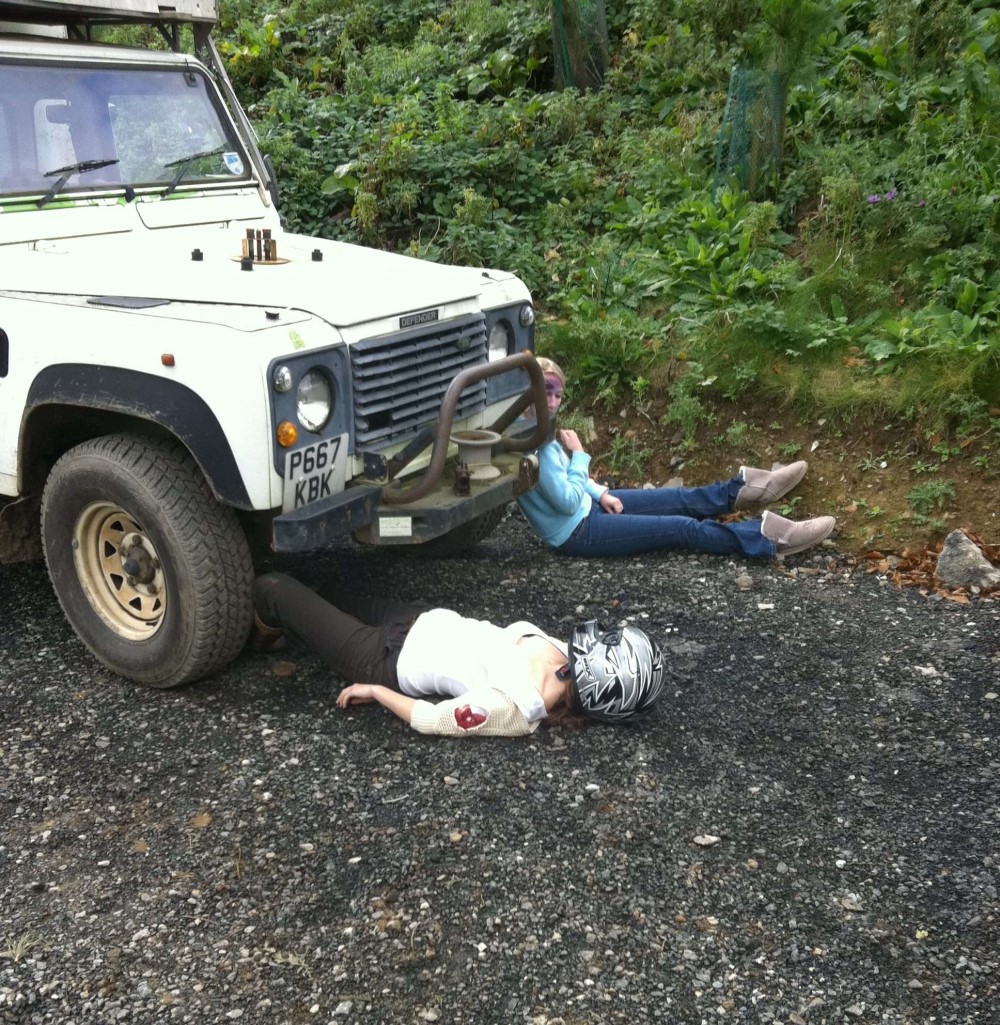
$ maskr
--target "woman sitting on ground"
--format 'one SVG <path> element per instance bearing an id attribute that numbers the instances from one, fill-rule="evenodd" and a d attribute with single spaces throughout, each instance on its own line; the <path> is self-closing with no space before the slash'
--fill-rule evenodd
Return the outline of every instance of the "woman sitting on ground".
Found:
<path id="1" fill-rule="evenodd" d="M 338 694 L 339 708 L 376 701 L 420 732 L 458 736 L 473 735 L 512 736 L 532 733 L 543 723 L 570 717 L 622 723 L 648 711 L 662 693 L 664 672 L 660 649 L 642 630 L 630 625 L 607 631 L 593 620 L 576 625 L 567 644 L 549 636 L 529 622 L 517 622 L 503 628 L 444 609 L 419 607 L 330 590 L 331 602 L 287 575 L 272 572 L 257 579 L 254 592 L 256 617 L 253 643 L 256 650 L 276 650 L 288 634 L 312 648 L 340 676 L 353 682 Z M 427 700 L 431 695 L 448 699 L 435 704 Z"/>
<path id="2" fill-rule="evenodd" d="M 552 440 L 539 450 L 539 482 L 535 488 L 519 496 L 518 503 L 536 533 L 554 550 L 572 556 L 618 556 L 667 549 L 767 558 L 798 553 L 822 542 L 836 526 L 834 516 L 822 516 L 797 523 L 766 510 L 762 517 L 722 524 L 711 517 L 772 503 L 790 492 L 803 478 L 808 464 L 801 460 L 773 471 L 743 466 L 732 479 L 701 487 L 671 487 L 651 489 L 610 489 L 597 484 L 589 475 L 590 459 L 574 430 L 557 430 Z M 553 421 L 559 409 L 565 385 L 565 374 L 551 359 L 537 359 L 545 377 L 548 409 Z"/>

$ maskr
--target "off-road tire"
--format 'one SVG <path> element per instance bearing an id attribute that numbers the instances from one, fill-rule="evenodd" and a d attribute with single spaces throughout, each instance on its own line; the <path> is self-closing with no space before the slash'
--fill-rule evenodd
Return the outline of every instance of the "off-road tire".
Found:
<path id="1" fill-rule="evenodd" d="M 50 578 L 67 619 L 94 656 L 117 674 L 153 688 L 171 688 L 197 679 L 225 666 L 244 647 L 252 621 L 253 566 L 245 534 L 233 510 L 218 503 L 193 459 L 177 442 L 136 435 L 111 435 L 84 442 L 61 456 L 49 475 L 42 498 L 42 540 Z M 133 568 L 141 557 L 141 575 L 128 575 L 129 555 Z"/>

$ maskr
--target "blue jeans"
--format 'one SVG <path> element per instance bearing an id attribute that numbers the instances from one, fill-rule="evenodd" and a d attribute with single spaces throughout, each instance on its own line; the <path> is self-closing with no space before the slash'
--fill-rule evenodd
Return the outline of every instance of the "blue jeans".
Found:
<path id="1" fill-rule="evenodd" d="M 753 558 L 773 558 L 776 553 L 775 543 L 761 535 L 761 519 L 755 519 L 723 524 L 709 518 L 731 511 L 744 480 L 737 476 L 730 480 L 695 488 L 679 487 L 638 490 L 612 490 L 611 494 L 622 502 L 624 509 L 621 514 L 606 513 L 595 500 L 588 517 L 583 520 L 570 538 L 556 549 L 559 553 L 574 556 L 612 556 L 629 555 L 663 549 L 671 549 L 718 554 L 740 554 Z"/>

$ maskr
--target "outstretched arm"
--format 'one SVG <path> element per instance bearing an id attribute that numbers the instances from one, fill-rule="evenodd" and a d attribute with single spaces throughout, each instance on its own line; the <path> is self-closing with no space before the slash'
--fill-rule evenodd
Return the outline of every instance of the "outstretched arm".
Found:
<path id="1" fill-rule="evenodd" d="M 336 702 L 339 708 L 346 708 L 353 704 L 376 702 L 388 709 L 409 725 L 416 700 L 384 686 L 358 683 L 350 685 L 341 691 Z"/>

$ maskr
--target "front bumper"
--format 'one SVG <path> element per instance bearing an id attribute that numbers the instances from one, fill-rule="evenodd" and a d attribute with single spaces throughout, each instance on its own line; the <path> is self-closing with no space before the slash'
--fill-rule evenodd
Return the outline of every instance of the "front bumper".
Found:
<path id="1" fill-rule="evenodd" d="M 352 536 L 367 543 L 394 546 L 419 544 L 443 535 L 509 501 L 532 483 L 529 460 L 503 454 L 492 461 L 502 474 L 491 481 L 471 481 L 469 495 L 456 495 L 455 490 L 455 468 L 451 463 L 437 485 L 426 497 L 406 505 L 385 505 L 382 500 L 383 487 L 363 485 L 352 487 L 322 502 L 276 517 L 272 522 L 272 547 L 277 552 L 290 553 L 315 550 Z"/>
<path id="2" fill-rule="evenodd" d="M 437 424 L 386 466 L 389 479 L 386 484 L 349 486 L 344 492 L 294 511 L 276 516 L 272 522 L 272 548 L 277 552 L 297 552 L 317 549 L 350 535 L 369 543 L 383 545 L 416 545 L 443 535 L 507 502 L 536 483 L 537 462 L 518 453 L 537 447 L 547 434 L 548 420 L 544 378 L 531 352 L 524 352 L 487 365 L 470 368 L 455 376 L 442 401 Z M 512 369 L 527 369 L 532 385 L 491 427 L 501 438 L 491 458 L 491 477 L 460 473 L 457 463 L 446 459 L 455 411 L 462 391 L 472 383 Z M 395 478 L 430 442 L 434 445 L 429 465 L 417 484 L 403 489 Z M 530 437 L 503 435 L 527 408 L 534 407 L 534 429 Z"/>

